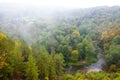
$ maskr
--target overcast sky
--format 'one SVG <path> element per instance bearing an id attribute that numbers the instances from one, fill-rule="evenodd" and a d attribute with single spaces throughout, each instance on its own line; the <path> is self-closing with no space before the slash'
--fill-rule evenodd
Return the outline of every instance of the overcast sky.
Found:
<path id="1" fill-rule="evenodd" d="M 113 6 L 118 5 L 116 6 L 120 5 L 120 0 L 0 0 L 0 3 L 17 3 L 27 5 L 32 5 L 47 6 L 56 6 L 70 8 L 86 8 L 98 6 Z"/>

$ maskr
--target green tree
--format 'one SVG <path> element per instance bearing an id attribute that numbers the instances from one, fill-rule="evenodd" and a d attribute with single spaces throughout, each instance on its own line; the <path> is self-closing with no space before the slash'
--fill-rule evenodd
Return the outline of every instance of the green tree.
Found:
<path id="1" fill-rule="evenodd" d="M 2 80 L 7 79 L 9 78 L 7 77 L 11 77 L 13 73 L 13 70 L 10 69 L 10 65 L 11 66 L 9 62 L 8 58 L 11 58 L 9 57 L 13 55 L 11 55 L 14 49 L 15 44 L 14 41 L 7 36 L 1 32 L 0 33 L 0 79 L 4 79 Z M 12 67 L 12 69 L 13 69 L 13 68 Z"/>
<path id="2" fill-rule="evenodd" d="M 22 56 L 24 57 L 24 61 L 27 61 L 28 59 L 29 53 L 31 52 L 30 48 L 24 40 L 20 40 L 21 44 L 20 50 L 21 48 Z"/>
<path id="3" fill-rule="evenodd" d="M 77 45 L 77 49 L 79 53 L 79 58 L 77 59 L 82 60 L 84 60 L 88 62 L 89 63 L 96 61 L 96 58 L 93 44 L 92 43 L 91 41 L 90 43 L 90 39 L 87 35 L 83 40 L 82 42 Z"/>
<path id="4" fill-rule="evenodd" d="M 108 65 L 115 64 L 119 67 L 120 67 L 120 45 L 111 45 L 110 48 L 107 53 L 106 58 Z"/>
<path id="5" fill-rule="evenodd" d="M 45 77 L 49 77 L 49 62 L 50 60 L 49 59 L 50 57 L 45 47 L 44 46 L 40 46 L 41 50 L 40 48 L 39 53 L 37 57 L 36 57 L 38 69 L 39 71 L 39 75 L 40 79 L 44 79 Z"/>
<path id="6" fill-rule="evenodd" d="M 62 47 L 62 51 L 64 58 L 64 59 L 66 63 L 67 64 L 70 60 L 71 53 L 72 51 L 72 47 L 67 45 L 65 45 Z"/>
<path id="7" fill-rule="evenodd" d="M 113 38 L 113 43 L 118 44 L 120 44 L 120 36 L 117 36 Z"/>
<path id="8" fill-rule="evenodd" d="M 29 61 L 25 62 L 25 72 L 26 80 L 38 80 L 38 74 L 39 76 L 38 71 L 38 67 L 36 66 L 36 62 L 33 56 L 30 54 L 28 58 L 28 60 Z"/>
<path id="9" fill-rule="evenodd" d="M 60 54 L 55 54 L 55 58 L 54 56 L 55 59 L 54 59 L 56 66 L 56 74 L 59 76 L 63 74 L 64 66 L 65 66 L 64 62 L 64 58 L 62 54 L 63 53 L 58 53 Z"/>
<path id="10" fill-rule="evenodd" d="M 8 68 L 9 73 L 10 72 L 9 76 L 10 75 L 9 77 L 12 79 L 16 79 L 20 80 L 23 76 L 23 70 L 24 66 L 22 53 L 20 49 L 20 45 L 21 47 L 20 42 L 16 41 L 15 42 L 14 48 L 11 53 L 8 54 L 6 59 L 8 63 L 9 63 L 7 68 Z"/>

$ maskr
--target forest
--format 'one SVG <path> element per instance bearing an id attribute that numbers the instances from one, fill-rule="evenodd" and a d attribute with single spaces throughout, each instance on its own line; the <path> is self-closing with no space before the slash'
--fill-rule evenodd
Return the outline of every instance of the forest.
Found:
<path id="1" fill-rule="evenodd" d="M 59 10 L 47 8 L 44 10 L 38 8 L 38 9 L 31 7 L 24 8 L 24 5 L 21 9 L 19 5 L 0 5 L 0 80 L 120 80 L 120 6 L 116 6 L 110 7 L 105 6 L 89 8 L 81 9 L 63 10 Z M 50 13 L 46 13 L 47 10 Z"/>

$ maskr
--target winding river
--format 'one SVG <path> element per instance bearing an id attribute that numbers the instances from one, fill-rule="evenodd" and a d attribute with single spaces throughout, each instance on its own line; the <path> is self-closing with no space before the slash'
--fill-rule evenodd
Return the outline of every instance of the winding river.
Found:
<path id="1" fill-rule="evenodd" d="M 101 53 L 97 53 L 97 55 L 98 61 L 94 63 L 93 63 L 89 66 L 84 67 L 82 71 L 86 73 L 95 72 L 104 71 L 106 68 L 106 63 L 105 56 Z M 69 66 L 66 71 L 66 73 L 71 73 L 71 71 L 73 71 L 74 66 Z M 75 73 L 77 71 L 76 69 Z"/>
<path id="2" fill-rule="evenodd" d="M 85 67 L 85 69 L 84 69 L 86 73 L 95 72 L 103 71 L 106 65 L 106 63 L 104 55 L 100 53 L 99 52 L 97 56 L 99 60 L 95 63 L 93 63 L 89 66 Z"/>

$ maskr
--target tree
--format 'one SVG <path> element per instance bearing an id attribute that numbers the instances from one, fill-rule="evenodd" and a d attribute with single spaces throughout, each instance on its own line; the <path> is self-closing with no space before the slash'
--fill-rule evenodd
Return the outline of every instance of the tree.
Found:
<path id="1" fill-rule="evenodd" d="M 40 79 L 44 79 L 45 77 L 49 78 L 49 67 L 50 57 L 45 47 L 43 46 L 38 46 L 42 49 L 39 50 L 39 53 L 36 58 L 37 62 L 37 64 L 39 72 L 39 77 Z M 54 67 L 54 66 L 53 65 L 53 67 Z"/>
<path id="2" fill-rule="evenodd" d="M 71 55 L 71 59 L 74 61 L 78 61 L 78 50 L 73 50 Z"/>
<path id="3" fill-rule="evenodd" d="M 64 62 L 64 58 L 62 54 L 63 53 L 58 53 L 60 54 L 56 54 L 54 58 L 54 60 L 56 65 L 55 69 L 56 67 L 56 74 L 59 76 L 63 74 L 64 66 L 65 66 Z"/>
<path id="4" fill-rule="evenodd" d="M 71 43 L 70 41 L 70 43 L 73 49 L 76 49 L 76 45 L 81 41 L 81 37 L 79 31 L 75 30 L 74 30 L 71 35 L 70 38 Z"/>
<path id="5" fill-rule="evenodd" d="M 120 44 L 120 36 L 115 36 L 113 39 L 113 43 L 118 44 Z"/>
<path id="6" fill-rule="evenodd" d="M 89 63 L 94 62 L 96 59 L 94 48 L 93 44 L 92 43 L 91 41 L 90 43 L 90 38 L 87 36 L 86 36 L 81 43 L 78 44 L 77 49 L 79 53 L 79 58 L 77 59 L 81 60 L 85 60 Z"/>
<path id="7" fill-rule="evenodd" d="M 103 31 L 101 36 L 101 40 L 104 40 L 106 42 L 111 41 L 113 37 L 118 36 L 116 35 L 120 35 L 120 29 L 119 28 L 117 29 L 112 28 L 114 29 L 109 29 L 105 31 Z"/>
<path id="8" fill-rule="evenodd" d="M 19 41 L 21 42 L 21 46 L 20 47 L 22 54 L 23 58 L 24 56 L 24 61 L 27 61 L 28 59 L 29 53 L 31 52 L 30 48 L 24 40 Z"/>
<path id="9" fill-rule="evenodd" d="M 20 50 L 21 43 L 19 41 L 15 41 L 14 49 L 13 49 L 11 53 L 8 54 L 6 59 L 9 64 L 8 63 L 8 68 L 10 72 L 9 76 L 10 75 L 9 77 L 11 77 L 11 79 L 18 79 L 19 80 L 23 78 L 23 74 L 24 70 L 22 69 L 24 69 L 24 65 L 23 61 L 24 59 L 22 55 L 21 48 Z"/>
<path id="10" fill-rule="evenodd" d="M 26 80 L 38 80 L 38 74 L 39 76 L 38 71 L 38 67 L 36 66 L 36 62 L 33 56 L 30 54 L 28 58 L 28 60 L 29 61 L 25 62 L 25 72 Z"/>
<path id="11" fill-rule="evenodd" d="M 10 78 L 13 73 L 14 72 L 10 70 L 10 65 L 9 67 L 10 64 L 8 59 L 13 51 L 15 44 L 12 39 L 11 39 L 1 32 L 0 33 L 0 79 L 7 79 L 9 76 Z"/>
<path id="12" fill-rule="evenodd" d="M 62 51 L 64 58 L 64 59 L 66 63 L 67 64 L 70 60 L 71 53 L 72 51 L 72 47 L 67 45 L 65 45 L 62 47 Z"/>
<path id="13" fill-rule="evenodd" d="M 107 53 L 106 56 L 107 63 L 108 65 L 115 64 L 119 67 L 120 67 L 120 45 L 111 45 L 110 48 Z"/>

